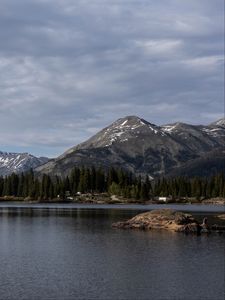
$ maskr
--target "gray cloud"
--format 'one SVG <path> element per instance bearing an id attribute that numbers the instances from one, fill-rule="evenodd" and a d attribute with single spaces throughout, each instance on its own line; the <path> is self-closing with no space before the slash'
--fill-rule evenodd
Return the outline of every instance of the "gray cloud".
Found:
<path id="1" fill-rule="evenodd" d="M 223 38 L 223 0 L 180 1 L 176 0 L 144 1 L 116 1 L 96 0 L 90 1 L 54 0 L 2 0 L 0 14 L 0 137 L 1 149 L 31 151 L 35 154 L 44 154 L 53 156 L 82 141 L 121 116 L 135 114 L 157 124 L 179 121 L 197 123 L 209 123 L 222 116 L 224 103 L 223 78 L 224 49 Z"/>

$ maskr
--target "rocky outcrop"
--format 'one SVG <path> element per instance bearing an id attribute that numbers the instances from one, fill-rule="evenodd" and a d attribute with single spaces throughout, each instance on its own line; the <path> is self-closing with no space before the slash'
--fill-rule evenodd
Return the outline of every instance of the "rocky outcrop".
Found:
<path id="1" fill-rule="evenodd" d="M 218 218 L 222 220 L 225 220 L 225 213 L 223 214 L 217 215 L 217 219 Z"/>
<path id="2" fill-rule="evenodd" d="M 155 210 L 139 214 L 131 219 L 123 222 L 118 222 L 111 225 L 116 228 L 129 229 L 140 229 L 144 230 L 159 229 L 169 230 L 171 231 L 189 233 L 195 233 L 197 234 L 201 232 L 202 226 L 194 218 L 191 214 L 187 214 L 169 209 L 163 209 L 159 210 Z M 206 229 L 208 228 L 204 228 L 204 230 Z"/>

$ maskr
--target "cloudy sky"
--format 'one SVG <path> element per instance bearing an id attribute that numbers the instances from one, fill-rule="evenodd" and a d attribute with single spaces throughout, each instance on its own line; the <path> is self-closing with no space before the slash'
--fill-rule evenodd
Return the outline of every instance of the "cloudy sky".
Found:
<path id="1" fill-rule="evenodd" d="M 115 120 L 126 115 L 137 115 L 155 124 L 163 124 L 178 121 L 200 124 L 206 124 L 223 117 L 224 98 L 223 93 L 224 36 L 223 0 L 56 0 L 0 0 L 0 150 L 9 151 L 25 151 L 37 155 L 56 156 L 68 148 L 84 140 Z"/>

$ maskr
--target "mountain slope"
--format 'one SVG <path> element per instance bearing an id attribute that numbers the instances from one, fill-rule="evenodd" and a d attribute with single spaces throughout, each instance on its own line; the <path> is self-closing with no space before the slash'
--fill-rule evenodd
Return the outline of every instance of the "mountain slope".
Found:
<path id="1" fill-rule="evenodd" d="M 1 152 L 0 150 L 0 176 L 5 176 L 10 174 L 14 172 L 17 173 L 28 171 L 31 168 L 35 168 L 47 162 L 49 158 L 43 157 L 38 158 L 34 156 L 27 153 L 15 153 Z"/>
<path id="2" fill-rule="evenodd" d="M 102 130 L 86 141 L 70 149 L 57 158 L 36 169 L 37 172 L 62 175 L 67 175 L 74 166 L 91 166 L 93 165 L 107 169 L 111 166 L 122 168 L 139 174 L 148 174 L 154 177 L 170 174 L 175 174 L 181 168 L 192 161 L 197 165 L 197 161 L 203 159 L 206 155 L 211 156 L 214 150 L 221 154 L 219 161 L 223 157 L 225 130 L 223 119 L 208 126 L 196 125 L 192 125 L 181 123 L 169 124 L 161 126 L 155 125 L 135 116 L 130 116 L 120 119 Z"/>
<path id="3" fill-rule="evenodd" d="M 225 151 L 220 149 L 216 149 L 216 150 L 211 151 L 195 159 L 188 161 L 178 168 L 175 168 L 165 175 L 168 177 L 181 176 L 193 177 L 194 176 L 206 177 L 209 177 L 218 173 L 224 173 L 225 171 Z"/>

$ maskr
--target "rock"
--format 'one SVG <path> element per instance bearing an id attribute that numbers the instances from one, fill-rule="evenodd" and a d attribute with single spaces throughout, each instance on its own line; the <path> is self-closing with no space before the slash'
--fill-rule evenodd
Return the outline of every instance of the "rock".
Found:
<path id="1" fill-rule="evenodd" d="M 163 209 L 159 210 L 155 210 L 139 214 L 131 219 L 123 222 L 118 222 L 111 225 L 116 228 L 129 229 L 140 229 L 144 230 L 157 229 L 163 229 L 177 232 L 192 233 L 198 233 L 201 231 L 201 227 L 198 222 L 194 219 L 192 215 L 179 212 L 169 209 Z"/>
<path id="2" fill-rule="evenodd" d="M 223 214 L 217 215 L 217 219 L 218 218 L 222 220 L 225 220 L 225 213 Z"/>
<path id="3" fill-rule="evenodd" d="M 189 214 L 185 214 L 178 212 L 175 215 L 175 223 L 178 225 L 185 225 L 190 223 L 194 223 L 195 221 L 196 220 L 192 217 L 193 216 Z"/>

